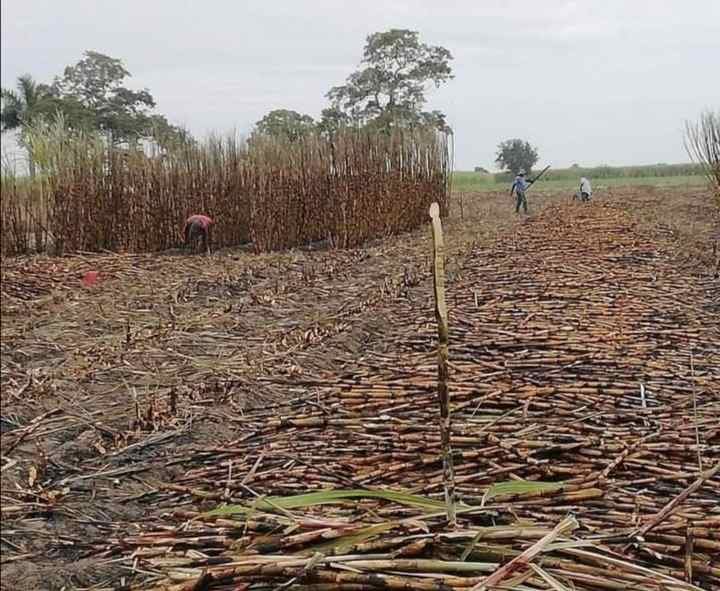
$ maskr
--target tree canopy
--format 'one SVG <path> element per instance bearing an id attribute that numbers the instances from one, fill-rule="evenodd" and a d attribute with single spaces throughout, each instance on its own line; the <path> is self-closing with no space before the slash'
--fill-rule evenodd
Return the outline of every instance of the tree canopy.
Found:
<path id="1" fill-rule="evenodd" d="M 341 128 L 352 126 L 373 128 L 384 131 L 399 127 L 419 127 L 436 129 L 445 132 L 451 132 L 444 114 L 437 110 L 422 110 L 426 103 L 426 91 L 433 86 L 438 87 L 453 78 L 450 62 L 453 58 L 446 48 L 421 43 L 418 32 L 404 29 L 392 29 L 385 32 L 377 32 L 368 36 L 359 68 L 347 78 L 346 83 L 332 88 L 326 95 L 331 104 L 323 110 L 317 123 L 309 116 L 285 109 L 273 110 L 255 124 L 255 133 L 287 138 L 292 142 L 312 130 L 328 135 Z"/>
<path id="2" fill-rule="evenodd" d="M 539 157 L 537 149 L 528 142 L 515 138 L 499 143 L 498 148 L 496 162 L 501 169 L 509 171 L 513 174 L 517 174 L 520 169 L 524 169 L 528 174 L 537 162 Z"/>
<path id="3" fill-rule="evenodd" d="M 304 115 L 292 110 L 282 109 L 277 109 L 271 111 L 256 123 L 256 132 L 260 134 L 285 139 L 291 142 L 296 141 L 316 128 L 316 124 L 312 117 Z"/>
<path id="4" fill-rule="evenodd" d="M 18 129 L 25 123 L 50 113 L 54 106 L 54 98 L 48 86 L 36 82 L 28 73 L 18 78 L 15 90 L 2 88 L 1 93 L 2 107 L 0 111 L 0 131 L 8 131 Z"/>
<path id="5" fill-rule="evenodd" d="M 106 134 L 112 143 L 134 143 L 142 139 L 151 138 L 161 140 L 165 143 L 181 140 L 187 133 L 169 123 L 164 116 L 151 113 L 156 105 L 154 98 L 148 90 L 132 90 L 126 86 L 125 81 L 132 76 L 121 60 L 93 51 L 86 51 L 83 58 L 74 65 L 66 67 L 62 76 L 56 78 L 52 86 L 52 92 L 63 101 L 76 104 L 79 108 L 68 114 L 70 124 L 77 124 L 86 127 L 90 125 Z"/>
<path id="6" fill-rule="evenodd" d="M 349 116 L 337 107 L 331 106 L 322 110 L 320 120 L 317 125 L 317 129 L 322 133 L 327 134 L 331 134 L 335 132 L 339 129 L 351 125 L 352 121 Z"/>
<path id="7" fill-rule="evenodd" d="M 349 76 L 344 85 L 334 87 L 326 94 L 332 104 L 333 114 L 342 113 L 355 123 L 376 125 L 383 128 L 397 126 L 429 125 L 448 131 L 444 115 L 438 111 L 426 112 L 422 110 L 426 102 L 426 89 L 431 85 L 437 87 L 453 78 L 450 62 L 452 55 L 447 49 L 439 46 L 431 46 L 421 42 L 418 32 L 404 29 L 392 29 L 385 32 L 374 33 L 368 36 L 360 68 Z"/>
<path id="8" fill-rule="evenodd" d="M 5 131 L 20 130 L 19 141 L 29 152 L 31 173 L 33 169 L 32 151 L 23 141 L 23 128 L 41 118 L 50 119 L 60 113 L 64 125 L 71 129 L 102 132 L 111 144 L 126 144 L 134 145 L 143 140 L 152 140 L 164 148 L 193 140 L 187 131 L 170 123 L 165 116 L 154 112 L 155 101 L 148 89 L 134 90 L 127 87 L 126 80 L 131 76 L 121 60 L 93 51 L 86 51 L 83 57 L 76 64 L 66 67 L 62 76 L 56 77 L 52 84 L 43 84 L 35 81 L 28 74 L 18 78 L 17 90 L 2 89 L 2 109 L 0 113 L 0 130 Z"/>

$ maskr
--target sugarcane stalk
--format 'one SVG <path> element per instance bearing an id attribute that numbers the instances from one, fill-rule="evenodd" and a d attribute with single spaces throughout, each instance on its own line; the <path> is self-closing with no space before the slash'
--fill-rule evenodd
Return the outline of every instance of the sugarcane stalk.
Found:
<path id="1" fill-rule="evenodd" d="M 433 272 L 433 280 L 435 300 L 435 312 L 438 328 L 438 399 L 440 410 L 441 451 L 443 459 L 443 474 L 445 498 L 447 509 L 447 518 L 450 526 L 455 527 L 456 523 L 455 500 L 455 479 L 450 436 L 451 432 L 451 422 L 449 404 L 448 380 L 449 376 L 448 365 L 448 342 L 449 338 L 448 315 L 445 297 L 444 257 L 444 241 L 440 216 L 440 208 L 437 203 L 433 203 L 430 208 L 430 216 L 432 220 L 433 251 L 434 255 Z"/>

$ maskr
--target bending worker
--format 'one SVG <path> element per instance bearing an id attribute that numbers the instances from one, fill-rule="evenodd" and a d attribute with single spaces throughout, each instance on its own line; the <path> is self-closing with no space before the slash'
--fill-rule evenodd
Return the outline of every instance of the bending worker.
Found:
<path id="1" fill-rule="evenodd" d="M 189 247 L 200 239 L 203 249 L 209 256 L 211 242 L 210 229 L 214 222 L 212 219 L 205 215 L 197 214 L 191 216 L 187 219 L 183 230 L 185 247 Z"/>
<path id="2" fill-rule="evenodd" d="M 516 207 L 515 212 L 518 213 L 522 204 L 525 214 L 528 214 L 528 209 L 526 193 L 527 189 L 535 181 L 531 180 L 529 181 L 525 179 L 525 169 L 520 169 L 517 176 L 515 178 L 511 190 L 510 196 L 512 196 L 514 192 L 516 196 Z"/>

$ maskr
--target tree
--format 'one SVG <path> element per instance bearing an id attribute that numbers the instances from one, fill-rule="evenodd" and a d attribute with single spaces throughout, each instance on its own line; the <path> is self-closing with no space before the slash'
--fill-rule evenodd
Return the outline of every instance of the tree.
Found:
<path id="1" fill-rule="evenodd" d="M 16 90 L 1 88 L 2 107 L 0 114 L 0 128 L 2 132 L 20 129 L 24 123 L 29 122 L 35 118 L 48 112 L 52 101 L 52 97 L 47 86 L 38 83 L 28 74 L 18 77 Z"/>
<path id="2" fill-rule="evenodd" d="M 315 122 L 311 116 L 304 115 L 292 110 L 278 109 L 269 112 L 261 120 L 256 123 L 256 132 L 261 135 L 265 135 L 273 137 L 280 138 L 293 142 L 315 130 L 316 126 Z"/>
<path id="3" fill-rule="evenodd" d="M 367 37 L 360 69 L 347 78 L 346 84 L 332 88 L 327 94 L 335 111 L 343 113 L 353 121 L 362 124 L 374 124 L 382 128 L 401 126 L 429 125 L 447 131 L 444 115 L 437 110 L 429 113 L 421 111 L 426 101 L 425 93 L 428 86 L 433 84 L 437 87 L 453 78 L 449 63 L 453 56 L 448 50 L 439 46 L 430 46 L 420 42 L 418 32 L 402 29 L 392 29 L 386 32 L 373 33 Z"/>
<path id="4" fill-rule="evenodd" d="M 348 115 L 338 108 L 332 106 L 322 110 L 320 120 L 317 125 L 318 130 L 322 133 L 328 135 L 332 135 L 340 129 L 352 125 L 352 120 Z"/>
<path id="5" fill-rule="evenodd" d="M 496 162 L 501 168 L 516 175 L 521 168 L 529 173 L 538 160 L 538 151 L 529 142 L 518 139 L 510 139 L 499 144 L 498 147 Z"/>
<path id="6" fill-rule="evenodd" d="M 66 67 L 62 77 L 57 77 L 51 85 L 36 83 L 29 74 L 18 78 L 17 91 L 2 88 L 2 103 L 0 113 L 0 131 L 19 130 L 18 143 L 28 151 L 30 175 L 35 175 L 35 161 L 31 142 L 27 142 L 27 128 L 36 123 L 61 124 L 70 131 L 101 131 L 111 144 L 129 143 L 134 149 L 140 140 L 151 140 L 165 150 L 194 141 L 188 131 L 172 124 L 162 115 L 151 112 L 156 103 L 148 90 L 135 91 L 124 87 L 122 83 L 130 74 L 123 65 L 122 61 L 93 51 L 87 51 L 77 64 Z"/>
<path id="7" fill-rule="evenodd" d="M 0 131 L 3 132 L 16 130 L 20 132 L 18 139 L 19 144 L 25 148 L 28 154 L 28 166 L 31 177 L 35 175 L 35 160 L 30 144 L 25 141 L 25 127 L 43 116 L 49 115 L 57 105 L 47 85 L 37 83 L 28 73 L 19 77 L 17 81 L 16 90 L 6 89 L 0 89 L 1 104 L 0 111 Z"/>
<path id="8" fill-rule="evenodd" d="M 159 147 L 166 151 L 170 151 L 184 145 L 192 145 L 196 143 L 194 139 L 188 130 L 182 127 L 170 124 L 165 116 L 158 114 L 148 116 L 148 125 L 147 134 Z"/>
<path id="9" fill-rule="evenodd" d="M 83 58 L 76 65 L 66 67 L 62 77 L 55 79 L 52 88 L 54 95 L 69 105 L 74 103 L 77 107 L 69 113 L 69 123 L 88 125 L 105 133 L 112 144 L 126 143 L 136 144 L 140 139 L 153 137 L 153 131 L 161 127 L 163 132 L 163 137 L 180 134 L 180 130 L 170 125 L 164 117 L 160 120 L 150 112 L 155 106 L 155 102 L 148 89 L 132 90 L 122 85 L 125 80 L 131 76 L 121 60 L 93 51 L 86 51 Z"/>
<path id="10" fill-rule="evenodd" d="M 419 115 L 419 124 L 426 127 L 434 128 L 446 133 L 452 133 L 452 130 L 447 123 L 445 114 L 437 110 L 435 110 L 428 112 L 421 112 Z"/>

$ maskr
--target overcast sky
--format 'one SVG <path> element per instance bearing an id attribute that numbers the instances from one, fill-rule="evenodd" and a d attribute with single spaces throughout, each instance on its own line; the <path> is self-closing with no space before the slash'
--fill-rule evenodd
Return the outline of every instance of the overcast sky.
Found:
<path id="1" fill-rule="evenodd" d="M 49 81 L 89 49 L 123 59 L 133 76 L 132 86 L 149 88 L 157 102 L 159 111 L 197 134 L 234 129 L 245 132 L 270 109 L 289 108 L 317 117 L 326 103 L 325 92 L 345 79 L 359 63 L 367 34 L 392 28 L 419 30 L 423 42 L 445 46 L 452 52 L 455 79 L 439 90 L 430 90 L 428 107 L 444 111 L 456 133 L 456 168 L 467 169 L 477 165 L 492 167 L 497 143 L 518 136 L 538 146 L 542 161 L 555 166 L 686 162 L 682 139 L 683 122 L 709 107 L 720 108 L 720 0 L 444 0 L 440 1 L 238 0 L 2 0 L 2 86 L 13 86 L 17 76 L 27 72 L 40 81 Z"/>

